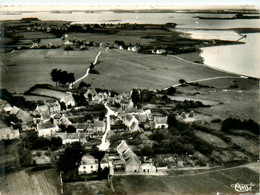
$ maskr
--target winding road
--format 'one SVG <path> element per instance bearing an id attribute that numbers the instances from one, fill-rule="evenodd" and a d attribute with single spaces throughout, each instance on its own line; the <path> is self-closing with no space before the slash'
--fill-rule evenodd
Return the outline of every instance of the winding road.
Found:
<path id="1" fill-rule="evenodd" d="M 77 83 L 82 80 L 88 76 L 89 72 L 93 67 L 94 66 L 97 64 L 98 57 L 101 55 L 101 50 L 97 55 L 93 64 L 93 66 L 91 63 L 91 65 L 86 71 L 85 75 L 84 75 L 80 78 L 75 81 L 69 85 L 69 88 L 72 89 L 73 85 Z"/>

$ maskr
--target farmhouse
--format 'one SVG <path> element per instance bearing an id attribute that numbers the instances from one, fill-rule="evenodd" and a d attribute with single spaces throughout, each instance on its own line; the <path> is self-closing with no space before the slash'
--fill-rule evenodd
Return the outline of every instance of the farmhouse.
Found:
<path id="1" fill-rule="evenodd" d="M 84 174 L 89 174 L 95 172 L 99 171 L 98 170 L 98 160 L 93 157 L 94 156 L 88 155 L 84 155 L 82 158 L 81 163 L 78 169 L 78 171 L 79 175 Z M 109 167 L 107 160 L 106 161 L 105 156 L 101 161 L 101 168 L 104 169 L 105 167 Z"/>

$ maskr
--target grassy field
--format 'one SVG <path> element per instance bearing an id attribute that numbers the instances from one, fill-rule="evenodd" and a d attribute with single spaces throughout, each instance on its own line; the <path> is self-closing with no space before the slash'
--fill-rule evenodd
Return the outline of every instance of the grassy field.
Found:
<path id="1" fill-rule="evenodd" d="M 27 195 L 25 194 L 32 195 L 56 195 L 60 194 L 59 177 L 55 170 L 49 170 L 37 172 L 30 174 L 23 170 L 12 174 L 5 175 L 5 177 L 1 178 L 0 187 L 0 193 L 3 195 Z"/>
<path id="2" fill-rule="evenodd" d="M 51 38 L 55 38 L 56 36 L 50 33 L 40 32 L 36 31 L 34 32 L 23 32 L 17 33 L 17 35 L 22 36 L 23 36 L 23 39 L 29 39 L 29 40 L 33 39 L 42 38 L 40 39 Z"/>
<path id="3" fill-rule="evenodd" d="M 178 83 L 178 79 L 193 80 L 210 77 L 225 76 L 230 74 L 220 72 L 201 65 L 197 65 L 181 61 L 172 57 L 153 55 L 146 55 L 120 50 L 104 50 L 99 60 L 102 62 L 94 68 L 101 74 L 95 75 L 90 75 L 84 81 L 90 83 L 95 87 L 110 89 L 120 92 L 128 91 L 135 87 L 155 89 L 163 88 Z M 85 51 L 65 51 L 62 49 L 30 50 L 16 51 L 4 54 L 3 59 L 7 62 L 8 71 L 2 74 L 1 88 L 6 88 L 12 92 L 22 93 L 37 83 L 46 83 L 55 84 L 51 81 L 50 74 L 51 70 L 55 68 L 66 70 L 70 72 L 74 72 L 76 79 L 82 76 L 91 62 L 93 62 L 95 57 L 100 49 L 95 48 Z"/>
<path id="4" fill-rule="evenodd" d="M 211 134 L 196 130 L 195 131 L 195 135 L 204 140 L 213 146 L 215 146 L 221 148 L 226 148 L 228 147 L 227 142 L 226 144 L 223 140 L 216 136 Z"/>
<path id="5" fill-rule="evenodd" d="M 213 171 L 205 173 L 186 175 L 158 177 L 152 176 L 114 176 L 113 179 L 114 187 L 119 190 L 120 189 L 127 192 L 128 195 L 147 195 L 145 194 L 154 195 L 160 194 L 167 195 L 171 195 L 176 194 L 178 195 L 183 194 L 187 195 L 192 194 L 216 194 L 217 192 L 226 194 L 229 193 L 237 193 L 231 186 L 231 184 L 240 183 L 246 183 L 244 184 L 253 183 L 257 185 L 252 188 L 254 193 L 258 191 L 259 176 L 259 172 L 256 172 L 251 169 L 244 167 L 236 167 L 218 171 Z"/>
<path id="6" fill-rule="evenodd" d="M 243 137 L 239 136 L 230 135 L 228 136 L 232 139 L 232 143 L 233 142 L 245 150 L 251 153 L 256 155 L 259 154 L 259 142 L 253 140 L 249 140 Z"/>

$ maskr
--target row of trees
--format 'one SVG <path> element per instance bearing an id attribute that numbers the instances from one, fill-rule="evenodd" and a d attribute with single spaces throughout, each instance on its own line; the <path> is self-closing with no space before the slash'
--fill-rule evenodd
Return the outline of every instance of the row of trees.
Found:
<path id="1" fill-rule="evenodd" d="M 256 122 L 251 119 L 242 121 L 240 119 L 236 119 L 231 117 L 232 118 L 228 118 L 223 121 L 222 124 L 221 130 L 225 132 L 229 133 L 231 129 L 243 129 L 248 130 L 257 135 L 259 135 L 260 126 Z"/>
<path id="2" fill-rule="evenodd" d="M 53 69 L 50 74 L 52 81 L 54 81 L 56 84 L 57 86 L 58 83 L 62 86 L 66 85 L 68 83 L 73 83 L 75 80 L 74 73 L 69 73 L 66 71 L 64 71 L 60 69 Z"/>

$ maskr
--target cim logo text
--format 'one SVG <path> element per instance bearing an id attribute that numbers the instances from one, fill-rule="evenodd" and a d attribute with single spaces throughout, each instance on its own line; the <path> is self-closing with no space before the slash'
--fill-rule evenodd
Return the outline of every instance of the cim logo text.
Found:
<path id="1" fill-rule="evenodd" d="M 247 192 L 252 191 L 252 187 L 256 185 L 252 183 L 248 184 L 244 184 L 236 183 L 237 184 L 232 184 L 231 187 L 233 188 L 238 192 Z"/>

